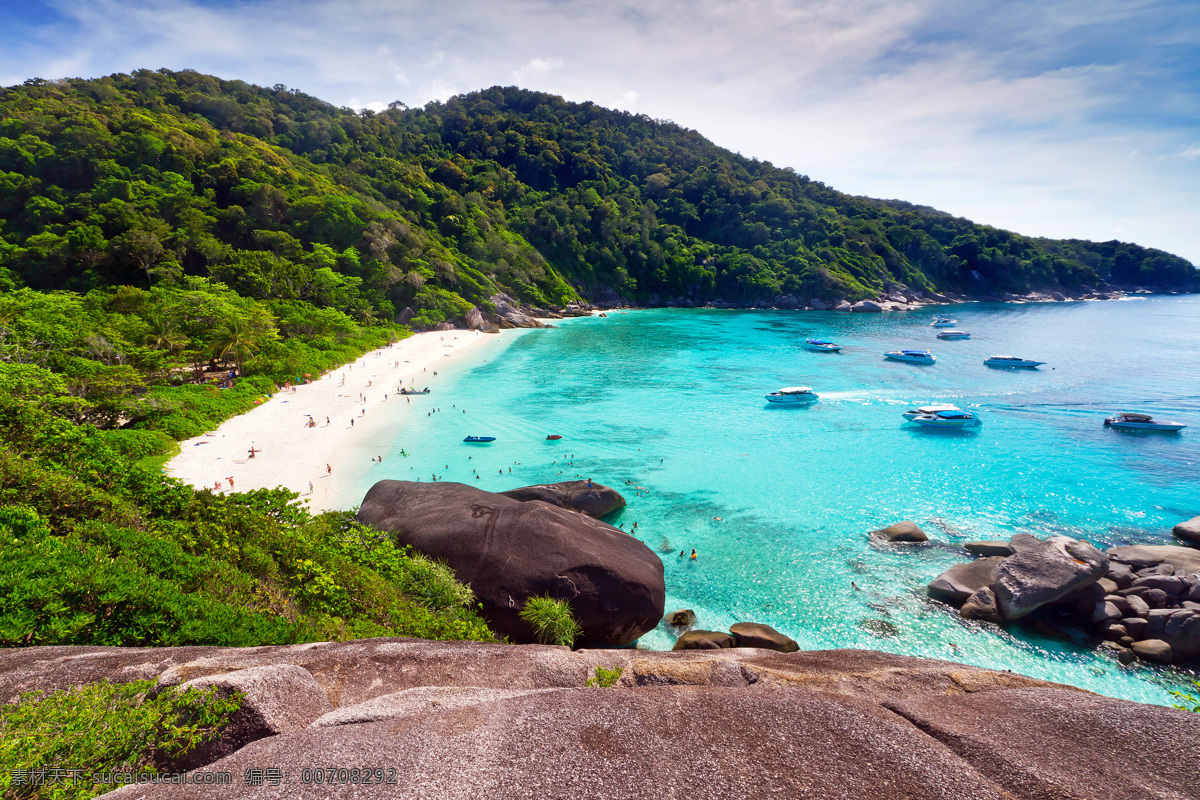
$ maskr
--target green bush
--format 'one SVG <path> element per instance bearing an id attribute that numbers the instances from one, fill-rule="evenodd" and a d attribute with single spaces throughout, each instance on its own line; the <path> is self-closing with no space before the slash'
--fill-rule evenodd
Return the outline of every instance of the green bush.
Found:
<path id="1" fill-rule="evenodd" d="M 565 600 L 557 600 L 548 596 L 536 596 L 528 599 L 518 616 L 533 628 L 536 637 L 540 643 L 571 646 L 583 631 L 574 618 L 569 602 Z"/>
<path id="2" fill-rule="evenodd" d="M 1178 691 L 1172 691 L 1171 694 L 1183 701 L 1183 704 L 1178 704 L 1174 707 L 1182 710 L 1200 713 L 1200 697 L 1194 696 L 1189 693 Z M 1200 681 L 1192 681 L 1199 690 L 1200 688 Z"/>
<path id="3" fill-rule="evenodd" d="M 597 666 L 595 672 L 595 676 L 587 679 L 586 686 L 593 688 L 610 688 L 614 686 L 619 679 L 623 671 L 623 668 L 617 667 L 609 669 L 601 666 Z"/>
<path id="4" fill-rule="evenodd" d="M 158 774 L 157 760 L 175 759 L 216 736 L 242 704 L 240 694 L 221 697 L 216 686 L 206 690 L 169 688 L 154 695 L 155 680 L 116 685 L 106 682 L 78 687 L 41 697 L 39 692 L 25 693 L 17 704 L 0 705 L 0 795 L 14 800 L 35 797 L 50 800 L 84 800 L 116 787 L 108 783 L 93 784 L 92 775 L 100 772 Z M 44 770 L 82 770 L 82 775 L 38 786 L 30 785 L 28 774 Z"/>

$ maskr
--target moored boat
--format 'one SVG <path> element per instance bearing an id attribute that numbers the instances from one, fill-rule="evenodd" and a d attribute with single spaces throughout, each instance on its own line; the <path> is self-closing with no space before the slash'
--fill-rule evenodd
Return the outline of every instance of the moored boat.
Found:
<path id="1" fill-rule="evenodd" d="M 959 410 L 946 410 L 928 414 L 924 414 L 913 417 L 910 421 L 921 426 L 937 428 L 960 428 L 977 426 L 981 424 L 978 418 L 970 412 Z"/>
<path id="2" fill-rule="evenodd" d="M 801 347 L 807 350 L 813 351 L 838 352 L 842 349 L 842 346 L 828 341 L 810 338 L 801 343 Z"/>
<path id="3" fill-rule="evenodd" d="M 1106 418 L 1104 424 L 1107 427 L 1130 430 L 1145 430 L 1171 432 L 1179 431 L 1188 426 L 1183 423 L 1168 421 L 1156 420 L 1149 414 L 1130 412 L 1122 412 L 1112 417 Z"/>
<path id="4" fill-rule="evenodd" d="M 997 367 L 1022 368 L 1032 368 L 1040 366 L 1047 362 L 1031 360 L 1009 355 L 997 355 L 987 359 L 983 363 L 988 366 Z"/>
<path id="5" fill-rule="evenodd" d="M 948 328 L 953 327 L 959 322 L 947 317 L 935 316 L 932 322 L 930 323 L 931 327 L 942 328 Z"/>
<path id="6" fill-rule="evenodd" d="M 786 387 L 765 395 L 765 399 L 769 402 L 773 403 L 790 404 L 811 402 L 819 399 L 810 387 Z"/>
<path id="7" fill-rule="evenodd" d="M 910 421 L 919 416 L 934 414 L 941 412 L 946 412 L 959 411 L 960 409 L 956 405 L 943 404 L 939 405 L 932 405 L 920 407 L 906 411 L 902 415 L 905 419 Z"/>
<path id="8" fill-rule="evenodd" d="M 553 434 L 546 436 L 546 440 L 560 440 L 563 438 L 561 435 Z"/>
<path id="9" fill-rule="evenodd" d="M 497 437 L 491 436 L 481 436 L 469 435 L 463 439 L 464 442 L 469 443 L 486 443 L 495 441 Z"/>
<path id="10" fill-rule="evenodd" d="M 885 352 L 884 356 L 890 359 L 909 363 L 924 364 L 932 364 L 936 362 L 936 357 L 926 350 L 912 350 L 907 349 L 903 350 Z"/>
<path id="11" fill-rule="evenodd" d="M 961 340 L 970 339 L 970 333 L 965 331 L 955 330 L 946 330 L 937 332 L 937 338 L 943 340 Z"/>

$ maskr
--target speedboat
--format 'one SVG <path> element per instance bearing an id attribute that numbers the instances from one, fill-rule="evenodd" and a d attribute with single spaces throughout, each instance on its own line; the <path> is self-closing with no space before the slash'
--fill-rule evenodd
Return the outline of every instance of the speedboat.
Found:
<path id="1" fill-rule="evenodd" d="M 552 434 L 546 436 L 546 440 L 560 440 L 563 438 L 562 435 Z"/>
<path id="2" fill-rule="evenodd" d="M 952 412 L 961 410 L 957 406 L 951 405 L 932 405 L 917 408 L 904 412 L 902 415 L 905 419 L 910 421 L 919 416 L 926 415 L 930 415 L 942 412 Z"/>
<path id="3" fill-rule="evenodd" d="M 951 328 L 958 324 L 957 320 L 955 320 L 945 317 L 936 316 L 930 324 L 931 327 L 940 328 Z"/>
<path id="4" fill-rule="evenodd" d="M 767 402 L 789 404 L 811 402 L 818 399 L 818 395 L 814 393 L 810 387 L 785 387 L 764 396 Z"/>
<path id="5" fill-rule="evenodd" d="M 980 425 L 978 418 L 972 413 L 960 410 L 946 410 L 928 414 L 923 414 L 913 417 L 910 421 L 921 426 L 939 428 L 955 428 L 972 427 Z"/>
<path id="6" fill-rule="evenodd" d="M 486 443 L 495 441 L 497 437 L 491 436 L 480 436 L 470 435 L 465 437 L 463 441 L 467 443 Z"/>
<path id="7" fill-rule="evenodd" d="M 907 350 L 903 350 L 886 352 L 884 355 L 889 359 L 911 363 L 924 364 L 932 364 L 936 362 L 936 357 L 926 350 Z"/>
<path id="8" fill-rule="evenodd" d="M 814 351 L 839 352 L 843 347 L 832 342 L 816 339 L 806 339 L 801 345 L 803 349 Z"/>
<path id="9" fill-rule="evenodd" d="M 1009 355 L 999 355 L 986 359 L 983 363 L 988 366 L 995 367 L 1026 368 L 1033 368 L 1044 364 L 1045 362 L 1031 360 Z"/>
<path id="10" fill-rule="evenodd" d="M 968 332 L 957 330 L 945 330 L 937 333 L 937 338 L 943 340 L 961 340 L 970 339 L 970 333 Z"/>
<path id="11" fill-rule="evenodd" d="M 1155 420 L 1148 414 L 1129 412 L 1124 412 L 1106 419 L 1104 423 L 1106 427 L 1131 430 L 1147 430 L 1173 432 L 1185 428 L 1186 424 L 1176 422 Z"/>

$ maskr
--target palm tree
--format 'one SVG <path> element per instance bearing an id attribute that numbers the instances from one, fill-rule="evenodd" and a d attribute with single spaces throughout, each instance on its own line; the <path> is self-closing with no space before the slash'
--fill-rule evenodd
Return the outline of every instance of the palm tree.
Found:
<path id="1" fill-rule="evenodd" d="M 224 326 L 217 331 L 213 346 L 217 356 L 227 363 L 231 360 L 235 363 L 239 377 L 243 375 L 243 360 L 259 350 L 263 332 L 258 330 L 242 319 L 235 318 L 226 322 Z"/>
<path id="2" fill-rule="evenodd" d="M 152 349 L 164 350 L 171 354 L 179 351 L 187 342 L 174 325 L 162 315 L 155 314 L 147 317 L 148 331 L 142 338 L 144 344 Z"/>

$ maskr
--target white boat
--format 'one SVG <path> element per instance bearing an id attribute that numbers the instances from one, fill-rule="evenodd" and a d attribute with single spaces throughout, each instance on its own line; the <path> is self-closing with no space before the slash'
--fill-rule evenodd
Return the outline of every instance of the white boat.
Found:
<path id="1" fill-rule="evenodd" d="M 937 338 L 943 340 L 961 340 L 970 339 L 970 333 L 968 332 L 957 330 L 945 330 L 937 333 Z"/>
<path id="2" fill-rule="evenodd" d="M 816 339 L 806 339 L 800 346 L 807 350 L 814 351 L 837 352 L 841 350 L 842 346 L 827 341 Z"/>
<path id="3" fill-rule="evenodd" d="M 1009 355 L 999 355 L 986 359 L 983 363 L 988 366 L 997 367 L 1024 368 L 1033 368 L 1044 364 L 1045 362 L 1031 360 Z"/>
<path id="4" fill-rule="evenodd" d="M 790 404 L 811 402 L 819 399 L 810 387 L 786 387 L 765 395 L 765 399 L 769 402 L 773 403 Z"/>
<path id="5" fill-rule="evenodd" d="M 1105 420 L 1105 426 L 1114 428 L 1131 430 L 1178 431 L 1186 427 L 1184 423 L 1154 420 L 1151 415 L 1132 412 L 1123 412 Z"/>
<path id="6" fill-rule="evenodd" d="M 936 316 L 930 324 L 931 327 L 940 328 L 951 328 L 958 324 L 958 321 L 945 317 Z"/>
<path id="7" fill-rule="evenodd" d="M 937 358 L 928 351 L 916 350 L 898 350 L 884 353 L 885 357 L 894 360 L 911 363 L 924 364 L 934 364 Z"/>
<path id="8" fill-rule="evenodd" d="M 931 405 L 905 411 L 902 415 L 906 420 L 912 420 L 918 416 L 935 414 L 941 412 L 951 412 L 960 410 L 957 406 L 951 405 Z"/>
<path id="9" fill-rule="evenodd" d="M 972 413 L 960 410 L 947 410 L 929 414 L 924 414 L 913 417 L 911 421 L 916 424 L 927 427 L 942 428 L 960 428 L 977 426 L 981 424 L 977 417 Z"/>

